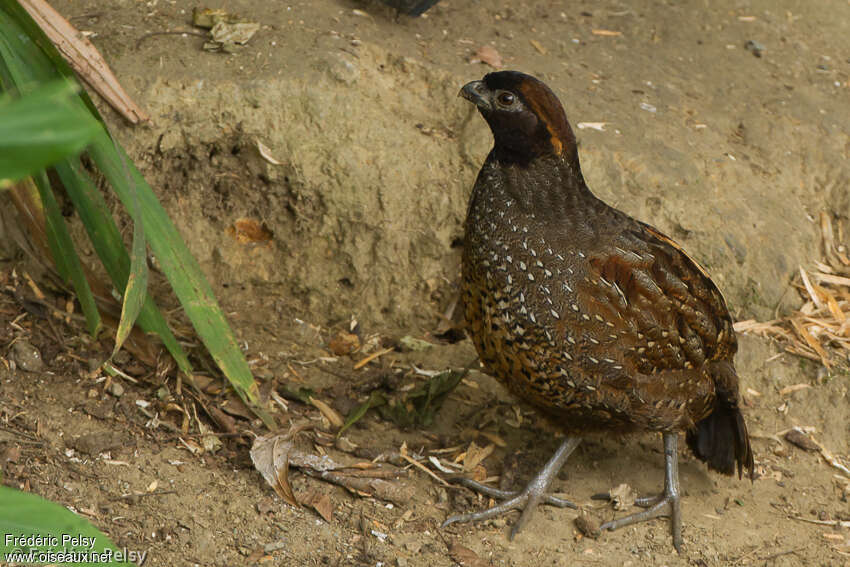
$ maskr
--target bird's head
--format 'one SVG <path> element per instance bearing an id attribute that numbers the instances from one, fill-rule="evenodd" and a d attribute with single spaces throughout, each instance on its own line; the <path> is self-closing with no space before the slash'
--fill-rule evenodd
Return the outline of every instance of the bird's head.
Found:
<path id="1" fill-rule="evenodd" d="M 578 166 L 576 140 L 560 102 L 551 89 L 535 77 L 515 71 L 500 71 L 487 74 L 483 79 L 466 84 L 460 91 L 461 96 L 474 103 L 491 128 L 495 140 L 494 148 L 496 159 L 526 165 L 536 158 L 542 156 L 560 156 Z"/>

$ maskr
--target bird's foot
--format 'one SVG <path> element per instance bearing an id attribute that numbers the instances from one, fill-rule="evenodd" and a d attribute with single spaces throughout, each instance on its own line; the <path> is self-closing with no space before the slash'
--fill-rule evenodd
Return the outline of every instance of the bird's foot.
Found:
<path id="1" fill-rule="evenodd" d="M 670 517 L 674 548 L 679 551 L 682 544 L 680 503 L 678 495 L 665 494 L 656 496 L 636 499 L 635 504 L 646 508 L 646 510 L 607 522 L 600 526 L 601 531 L 608 530 L 612 531 L 625 526 L 660 517 Z"/>
<path id="2" fill-rule="evenodd" d="M 459 478 L 455 481 L 483 494 L 505 500 L 499 504 L 483 511 L 452 516 L 442 524 L 443 528 L 453 523 L 481 521 L 499 516 L 512 510 L 521 510 L 521 514 L 519 519 L 512 528 L 509 536 L 512 540 L 518 532 L 527 524 L 538 504 L 545 503 L 561 507 L 578 508 L 571 502 L 546 494 L 547 488 L 569 455 L 580 442 L 580 438 L 567 438 L 559 448 L 547 464 L 521 492 L 502 491 L 477 482 L 470 479 Z"/>
<path id="3" fill-rule="evenodd" d="M 678 476 L 678 466 L 676 445 L 677 439 L 674 434 L 664 434 L 665 454 L 665 475 L 664 492 L 658 495 L 636 498 L 635 505 L 646 508 L 646 510 L 607 522 L 600 526 L 600 530 L 613 530 L 640 522 L 660 517 L 669 517 L 674 548 L 680 553 L 683 541 Z"/>
<path id="4" fill-rule="evenodd" d="M 538 504 L 549 504 L 557 507 L 577 509 L 575 504 L 567 500 L 545 493 L 545 487 L 535 479 L 531 482 L 521 491 L 504 491 L 483 484 L 467 478 L 459 478 L 452 481 L 488 496 L 503 500 L 500 504 L 482 511 L 451 516 L 442 524 L 443 528 L 453 523 L 474 522 L 493 518 L 514 510 L 522 510 L 521 517 L 511 529 L 510 540 L 516 535 L 528 521 Z"/>

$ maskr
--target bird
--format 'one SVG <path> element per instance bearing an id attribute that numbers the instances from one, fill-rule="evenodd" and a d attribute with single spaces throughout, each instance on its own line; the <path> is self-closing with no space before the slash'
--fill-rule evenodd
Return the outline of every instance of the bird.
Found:
<path id="1" fill-rule="evenodd" d="M 602 532 L 658 517 L 669 516 L 673 545 L 680 552 L 683 544 L 678 465 L 678 438 L 683 431 L 689 449 L 712 470 L 741 478 L 744 468 L 753 479 L 754 461 L 746 425 L 739 406 L 739 379 L 733 363 L 737 342 L 727 304 L 709 274 L 669 236 L 598 199 L 586 185 L 580 166 L 576 139 L 559 98 L 539 78 L 505 69 L 464 85 L 458 95 L 473 103 L 491 129 L 494 142 L 472 188 L 464 228 L 460 292 L 467 329 L 484 368 L 518 398 L 532 405 L 565 434 L 554 455 L 521 492 L 501 491 L 466 478 L 460 483 L 503 501 L 488 510 L 452 516 L 442 525 L 492 518 L 515 509 L 522 513 L 510 532 L 511 539 L 526 525 L 539 503 L 576 508 L 574 503 L 546 494 L 548 486 L 586 434 L 660 432 L 664 449 L 664 479 L 661 494 L 636 499 L 645 510 L 601 524 Z"/>
<path id="2" fill-rule="evenodd" d="M 384 3 L 396 9 L 401 13 L 414 17 L 420 16 L 425 12 L 436 4 L 437 4 L 438 0 L 384 0 Z"/>

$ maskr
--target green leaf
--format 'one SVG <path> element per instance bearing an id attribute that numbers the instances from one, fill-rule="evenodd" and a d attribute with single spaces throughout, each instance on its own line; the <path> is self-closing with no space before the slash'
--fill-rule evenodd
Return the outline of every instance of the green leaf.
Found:
<path id="1" fill-rule="evenodd" d="M 11 563 L 34 563 L 38 564 L 55 563 L 82 565 L 119 565 L 130 566 L 134 563 L 114 560 L 119 551 L 106 535 L 101 532 L 87 520 L 75 514 L 64 507 L 30 493 L 23 492 L 4 486 L 0 486 L 0 531 L 0 558 Z M 21 558 L 15 562 L 9 554 L 16 551 L 36 554 L 31 560 Z M 89 553 L 84 559 L 82 555 L 76 557 L 48 555 L 52 553 Z M 141 564 L 145 560 L 141 557 L 134 557 Z M 92 557 L 96 552 L 98 559 Z M 78 538 L 74 542 L 69 538 Z"/>
<path id="2" fill-rule="evenodd" d="M 363 417 L 370 409 L 375 408 L 382 418 L 392 422 L 402 427 L 429 426 L 448 395 L 454 390 L 469 370 L 442 372 L 430 378 L 424 383 L 406 393 L 400 397 L 389 397 L 378 391 L 373 391 L 368 399 L 350 412 L 337 435 L 338 437 L 353 424 Z"/>
<path id="3" fill-rule="evenodd" d="M 47 240 L 57 270 L 64 280 L 73 284 L 75 290 L 87 323 L 87 329 L 92 336 L 96 336 L 102 325 L 101 317 L 72 240 L 57 203 L 46 174 L 42 172 L 34 176 L 44 210 Z"/>
<path id="4" fill-rule="evenodd" d="M 213 358 L 230 381 L 238 395 L 256 409 L 258 390 L 249 367 L 200 267 L 149 186 L 121 147 L 113 144 L 111 137 L 104 131 L 95 138 L 89 150 L 90 155 L 109 182 L 123 204 L 133 213 L 133 198 L 130 185 L 134 186 L 139 201 L 139 218 L 133 221 L 143 221 L 148 242 L 158 260 L 162 271 L 168 279 L 187 315 Z"/>
<path id="5" fill-rule="evenodd" d="M 95 250 L 118 292 L 124 297 L 126 283 L 129 278 L 131 263 L 119 231 L 100 192 L 86 173 L 82 169 L 78 160 L 69 160 L 56 166 L 55 169 L 77 211 Z M 177 340 L 169 329 L 165 320 L 148 293 L 138 317 L 138 323 L 143 330 L 158 335 L 183 372 L 189 373 L 192 371 L 188 358 Z"/>
<path id="6" fill-rule="evenodd" d="M 79 89 L 76 85 L 64 80 L 58 80 L 46 84 L 20 98 L 14 99 L 7 96 L 0 99 L 0 188 L 37 172 L 71 154 L 77 154 L 89 143 L 101 125 L 94 118 L 73 101 Z"/>
<path id="7" fill-rule="evenodd" d="M 134 223 L 133 239 L 130 256 L 130 272 L 124 292 L 121 316 L 117 330 L 113 355 L 118 352 L 131 331 L 141 310 L 147 295 L 148 271 L 146 256 L 147 251 L 143 221 L 136 188 L 130 175 L 126 172 L 128 199 Z"/>
<path id="8" fill-rule="evenodd" d="M 369 409 L 381 406 L 387 403 L 386 397 L 382 394 L 378 392 L 372 392 L 367 400 L 362 404 L 352 410 L 346 418 L 345 422 L 337 433 L 337 437 L 339 437 L 352 425 L 358 421 L 367 413 Z"/>
<path id="9" fill-rule="evenodd" d="M 293 389 L 286 385 L 282 387 L 283 396 L 288 399 L 300 401 L 302 403 L 308 405 L 312 405 L 310 398 L 316 396 L 316 393 L 313 389 L 305 387 L 300 387 L 297 389 Z"/>
<path id="10" fill-rule="evenodd" d="M 77 76 L 44 32 L 33 20 L 19 2 L 5 2 L 0 2 L 0 62 L 0 79 L 3 89 L 16 91 L 25 94 L 39 85 L 61 77 L 76 84 Z M 80 90 L 79 96 L 91 117 L 103 122 L 94 104 L 85 90 Z"/>
<path id="11" fill-rule="evenodd" d="M 202 341 L 237 393 L 271 427 L 275 426 L 273 419 L 257 405 L 258 389 L 248 365 L 203 273 L 151 189 L 120 146 L 114 142 L 104 126 L 95 136 L 88 153 L 109 183 L 136 223 L 141 223 L 148 243 Z M 0 6 L 0 80 L 5 88 L 25 92 L 60 75 L 71 76 L 71 71 L 53 46 L 17 2 L 2 2 Z M 95 118 L 101 119 L 86 93 L 82 91 L 77 102 L 80 107 L 87 107 Z M 146 325 L 146 306 L 139 313 L 140 326 Z M 116 288 L 126 289 L 126 284 L 116 282 Z M 188 361 L 178 359 L 179 364 L 188 366 Z"/>

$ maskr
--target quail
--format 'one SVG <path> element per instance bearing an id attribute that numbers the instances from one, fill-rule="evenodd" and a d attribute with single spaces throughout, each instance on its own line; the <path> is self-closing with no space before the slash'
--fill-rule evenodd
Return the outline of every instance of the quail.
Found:
<path id="1" fill-rule="evenodd" d="M 607 531 L 660 516 L 669 516 L 674 547 L 681 551 L 682 535 L 678 473 L 678 434 L 683 430 L 690 450 L 713 470 L 729 475 L 746 469 L 752 479 L 754 464 L 747 429 L 739 407 L 738 377 L 732 361 L 737 348 L 732 320 L 722 295 L 703 268 L 662 232 L 604 203 L 589 190 L 581 172 L 575 137 L 558 97 L 540 79 L 515 71 L 498 71 L 465 85 L 459 95 L 475 104 L 492 131 L 494 144 L 474 184 L 465 223 L 461 293 L 468 329 L 485 370 L 504 384 L 511 393 L 534 406 L 565 432 L 565 438 L 551 459 L 521 492 L 504 492 L 467 479 L 463 484 L 505 501 L 488 510 L 450 517 L 444 524 L 487 519 L 518 508 L 522 513 L 510 532 L 512 538 L 528 521 L 539 502 L 574 507 L 572 503 L 546 494 L 547 487 L 584 436 L 591 433 L 657 431 L 663 436 L 665 475 L 662 494 L 636 500 L 646 510 L 607 522 L 600 527 Z"/>

